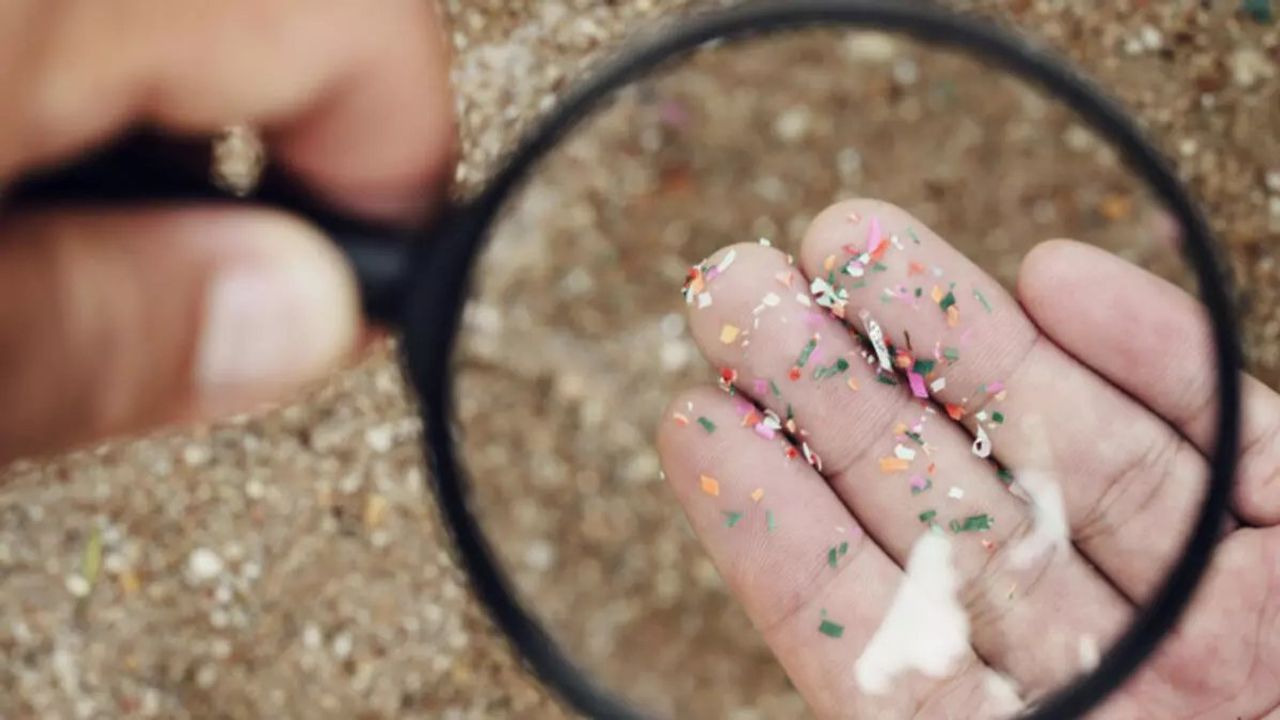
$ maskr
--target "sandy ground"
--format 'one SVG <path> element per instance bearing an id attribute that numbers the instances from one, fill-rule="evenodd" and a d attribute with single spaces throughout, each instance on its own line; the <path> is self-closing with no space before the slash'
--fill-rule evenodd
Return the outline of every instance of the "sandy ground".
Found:
<path id="1" fill-rule="evenodd" d="M 874 194 L 907 206 L 1008 283 L 1025 248 L 1049 234 L 1086 238 L 1177 278 L 1160 212 L 1068 113 L 969 62 L 884 37 L 824 35 L 783 42 L 753 53 L 712 53 L 623 97 L 546 165 L 510 211 L 483 266 L 462 355 L 459 416 L 486 526 L 525 596 L 572 651 L 612 683 L 653 708 L 687 717 L 797 717 L 804 708 L 725 591 L 662 483 L 648 437 L 670 390 L 711 378 L 684 337 L 678 288 L 686 266 L 722 244 L 764 236 L 792 248 L 808 217 L 837 197 Z M 419 423 L 396 366 L 385 352 L 289 407 L 232 422 L 106 446 L 44 463 L 17 463 L 0 480 L 0 717 L 555 717 L 562 712 L 520 668 L 471 597 L 423 484 Z M 1238 276 L 1251 368 L 1274 387 L 1280 382 L 1280 305 L 1276 297 L 1280 228 L 1280 25 L 1255 21 L 1224 1 L 1209 13 L 1193 2 L 1070 3 L 1035 0 L 954 3 L 1019 26 L 1077 61 L 1134 109 L 1195 189 L 1228 246 Z M 597 58 L 646 21 L 677 13 L 690 3 L 648 0 L 618 3 L 451 1 L 465 149 L 459 187 L 472 190 L 530 121 Z M 101 550 L 101 569 L 85 591 L 84 564 Z"/>

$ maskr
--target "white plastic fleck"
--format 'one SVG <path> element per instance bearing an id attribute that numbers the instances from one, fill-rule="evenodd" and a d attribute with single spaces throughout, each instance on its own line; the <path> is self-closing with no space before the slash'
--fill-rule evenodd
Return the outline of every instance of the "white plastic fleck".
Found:
<path id="1" fill-rule="evenodd" d="M 972 446 L 972 450 L 973 454 L 980 458 L 988 458 L 991 454 L 991 442 L 989 437 L 985 431 L 981 426 L 976 426 L 976 436 Z"/>
<path id="2" fill-rule="evenodd" d="M 863 310 L 859 315 L 864 323 L 868 338 L 871 342 L 875 350 L 876 356 L 881 368 L 886 371 L 892 371 L 892 366 L 883 332 L 877 322 L 871 318 L 869 311 Z"/>

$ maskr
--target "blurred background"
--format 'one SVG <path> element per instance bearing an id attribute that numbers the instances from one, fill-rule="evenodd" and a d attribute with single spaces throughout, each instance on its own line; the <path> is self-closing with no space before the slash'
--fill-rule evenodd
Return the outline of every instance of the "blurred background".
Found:
<path id="1" fill-rule="evenodd" d="M 838 198 L 870 194 L 903 205 L 1008 284 L 1022 252 L 1043 238 L 1066 234 L 1097 242 L 1177 280 L 1173 231 L 1137 185 L 1068 111 L 968 60 L 882 35 L 822 33 L 778 40 L 760 51 L 701 54 L 679 70 L 631 89 L 548 160 L 502 221 L 483 265 L 460 356 L 460 417 L 483 522 L 523 594 L 577 657 L 647 706 L 688 717 L 803 717 L 804 707 L 726 592 L 661 480 L 650 433 L 670 390 L 712 378 L 684 334 L 679 286 L 687 266 L 724 244 L 763 237 L 791 249 L 812 215 Z M 521 669 L 468 591 L 424 483 L 418 419 L 389 348 L 295 404 L 262 415 L 86 451 L 43 464 L 18 463 L 0 474 L 0 717 L 557 717 L 565 714 Z M 1280 136 L 1280 27 L 1268 2 L 1118 1 L 1094 6 L 1045 0 L 950 3 L 1027 33 L 1076 61 L 1136 113 L 1206 206 L 1237 273 L 1250 369 L 1275 388 L 1280 381 Z M 645 0 L 618 3 L 449 0 L 465 156 L 457 174 L 462 193 L 477 187 L 523 130 L 595 61 L 646 23 L 666 21 L 709 3 Z"/>

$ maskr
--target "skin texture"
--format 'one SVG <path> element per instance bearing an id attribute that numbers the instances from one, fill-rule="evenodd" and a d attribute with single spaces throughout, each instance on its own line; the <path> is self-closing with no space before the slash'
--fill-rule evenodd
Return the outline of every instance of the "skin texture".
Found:
<path id="1" fill-rule="evenodd" d="M 902 387 L 880 386 L 860 362 L 850 370 L 862 389 L 841 395 L 803 380 L 786 389 L 808 442 L 825 460 L 823 472 L 781 454 L 740 423 L 739 403 L 713 387 L 695 389 L 672 403 L 673 413 L 692 406 L 721 427 L 714 435 L 664 422 L 659 439 L 667 476 L 716 563 L 809 702 L 822 717 L 991 717 L 1006 710 L 993 687 L 1006 676 L 1027 699 L 1061 682 L 1079 667 L 1078 635 L 1105 641 L 1123 625 L 1166 566 L 1188 507 L 1198 498 L 1212 416 L 1203 325 L 1192 302 L 1169 285 L 1085 246 L 1049 242 L 1026 259 L 1016 300 L 901 210 L 867 200 L 834 207 L 815 221 L 796 269 L 774 250 L 742 245 L 734 271 L 714 281 L 715 306 L 690 316 L 694 335 L 710 360 L 742 369 L 739 399 L 784 410 L 746 381 L 754 375 L 784 375 L 805 337 L 821 331 L 826 362 L 857 347 L 839 320 L 796 314 L 790 299 L 757 331 L 748 352 L 718 342 L 723 322 L 751 328 L 751 310 L 779 272 L 792 272 L 799 290 L 847 240 L 849 214 L 877 215 L 890 232 L 910 224 L 925 237 L 919 262 L 946 266 L 953 280 L 985 287 L 994 312 L 976 323 L 968 354 L 942 395 L 996 378 L 1007 381 L 1009 417 L 1052 417 L 1051 445 L 1034 425 L 1008 425 L 996 439 L 995 458 L 1018 472 L 1043 471 L 1060 475 L 1074 545 L 1030 570 L 1012 567 L 1004 550 L 1031 526 L 1029 508 L 995 482 L 990 466 L 969 453 L 971 427 L 932 417 L 929 437 L 967 506 L 1002 518 L 988 534 L 998 550 L 956 542 L 954 564 L 968 587 L 1019 584 L 1015 604 L 982 592 L 961 592 L 972 623 L 972 644 L 949 678 L 910 677 L 879 697 L 859 691 L 853 663 L 891 604 L 921 526 L 876 479 L 887 430 L 921 415 Z M 430 3 L 418 1 L 176 0 L 9 0 L 0 14 L 0 186 L 39 166 L 65 159 L 141 121 L 184 134 L 207 134 L 235 122 L 266 130 L 274 157 L 328 198 L 376 218 L 410 221 L 429 211 L 447 176 L 455 149 L 444 35 Z M 181 421 L 246 409 L 323 376 L 347 358 L 361 332 L 351 274 L 318 232 L 295 219 L 264 211 L 187 208 L 39 212 L 0 206 L 0 461 Z M 1280 401 L 1265 386 L 1247 379 L 1245 443 L 1237 515 L 1194 609 L 1154 662 L 1098 715 L 1119 718 L 1276 717 L 1280 669 L 1277 637 Z M 307 325 L 311 340 L 275 366 L 209 372 L 205 325 L 237 326 L 209 308 L 212 290 L 231 286 L 272 307 L 259 337 Z M 731 529 L 699 483 L 701 474 L 715 477 L 720 498 L 761 490 L 782 524 L 772 533 L 754 513 Z M 908 330 L 923 348 L 947 331 L 939 318 L 876 305 L 877 318 L 891 338 Z M 837 642 L 814 631 L 824 610 L 838 611 L 845 630 Z M 824 559 L 834 533 L 849 545 L 833 572 Z M 854 292 L 848 319 L 877 289 Z M 1098 437 L 1098 418 L 1109 418 L 1105 437 Z"/>
<path id="2" fill-rule="evenodd" d="M 428 212 L 449 178 L 456 146 L 445 34 L 433 3 L 412 0 L 307 2 L 303 0 L 256 0 L 98 3 L 91 0 L 14 0 L 0 5 L 0 186 L 33 168 L 66 159 L 136 123 L 152 123 L 180 135 L 210 135 L 231 124 L 246 123 L 266 133 L 272 158 L 308 183 L 315 192 L 354 211 L 382 220 L 413 221 Z M 0 462 L 173 422 L 203 419 L 253 408 L 321 378 L 346 361 L 363 336 L 354 283 L 346 264 L 317 230 L 294 218 L 264 210 L 189 208 L 39 212 L 0 205 L 0 396 L 7 400 L 0 422 Z M 206 332 L 214 321 L 224 331 L 216 342 Z"/>
<path id="3" fill-rule="evenodd" d="M 836 204 L 816 217 L 793 264 L 776 249 L 744 243 L 710 257 L 712 267 L 733 251 L 734 263 L 706 286 L 715 301 L 707 308 L 689 305 L 690 332 L 712 365 L 737 370 L 736 397 L 705 387 L 674 400 L 658 439 L 667 477 L 717 566 L 813 708 L 821 717 L 1000 717 L 993 694 L 983 688 L 994 672 L 1011 680 L 1023 700 L 1033 700 L 1072 678 L 1082 667 L 1081 637 L 1104 650 L 1154 588 L 1179 548 L 1205 484 L 1205 444 L 1212 441 L 1212 365 L 1204 320 L 1193 300 L 1173 286 L 1091 246 L 1067 241 L 1044 242 L 1023 263 L 1016 298 L 902 209 L 869 199 Z M 1279 704 L 1280 531 L 1273 527 L 1280 509 L 1280 397 L 1251 378 L 1246 380 L 1245 439 L 1236 512 L 1193 609 L 1150 664 L 1096 715 L 1105 718 L 1259 718 Z M 904 676 L 886 696 L 864 692 L 853 675 L 854 662 L 884 617 L 922 527 L 915 514 L 929 507 L 945 508 L 950 517 L 987 511 L 998 520 L 986 533 L 953 536 L 953 566 L 962 578 L 959 598 L 969 612 L 971 652 L 948 677 Z M 1006 490 L 991 464 L 972 454 L 976 407 L 957 423 L 939 409 L 996 380 L 1005 384 L 1004 399 L 988 406 L 1010 418 L 992 433 L 992 459 L 1018 476 L 1040 473 L 1057 483 L 1072 542 L 1022 568 L 1010 552 L 1035 525 L 1027 496 Z M 855 333 L 866 332 L 861 310 L 868 309 L 888 340 L 900 346 L 907 332 L 916 351 L 964 341 L 962 361 L 941 369 L 947 385 L 932 394 L 933 414 L 907 388 L 879 383 Z M 920 237 L 886 253 L 886 271 L 867 275 L 866 287 L 850 288 L 844 320 L 795 301 L 815 277 L 825 277 L 863 249 L 871 222 L 880 222 L 883 236 Z M 906 477 L 883 474 L 879 461 L 894 451 L 893 427 L 921 420 L 942 482 L 916 500 L 904 491 Z M 753 409 L 784 414 L 790 404 L 803 442 L 822 459 L 821 471 L 801 459 L 789 459 L 742 421 Z M 909 278 L 910 261 L 944 270 L 966 314 L 953 328 L 927 295 L 933 278 Z M 722 513 L 761 488 L 778 525 L 771 533 L 757 511 L 728 528 Z M 884 287 L 925 285 L 923 305 L 879 301 Z M 786 379 L 800 349 L 816 332 L 819 350 L 797 380 Z M 810 372 L 841 357 L 852 360 L 847 376 L 819 381 Z M 837 613 L 846 630 L 837 640 L 816 632 L 824 612 Z M 674 420 L 675 414 L 712 418 L 715 434 Z M 827 549 L 847 539 L 851 549 L 830 568 Z M 719 494 L 711 497 L 698 484 L 703 474 L 717 479 Z M 783 299 L 765 313 L 754 312 L 770 290 Z M 726 323 L 749 331 L 726 344 L 721 335 Z M 969 293 L 979 287 L 993 309 L 987 314 Z M 776 378 L 782 398 L 755 379 Z M 837 284 L 850 285 L 856 279 L 837 273 Z M 954 485 L 963 499 L 945 496 Z"/>

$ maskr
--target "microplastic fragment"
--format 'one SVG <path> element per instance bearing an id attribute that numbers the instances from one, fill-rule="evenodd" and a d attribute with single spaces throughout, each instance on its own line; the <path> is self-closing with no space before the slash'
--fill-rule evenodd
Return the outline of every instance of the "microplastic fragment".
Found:
<path id="1" fill-rule="evenodd" d="M 914 476 L 911 481 L 911 491 L 912 495 L 917 495 L 931 489 L 932 485 L 932 481 L 921 476 Z"/>
<path id="2" fill-rule="evenodd" d="M 683 427 L 688 425 L 690 421 L 688 417 L 683 414 L 678 412 L 674 412 L 672 416 L 677 425 Z"/>
<path id="3" fill-rule="evenodd" d="M 864 310 L 860 315 L 864 323 L 868 338 L 874 347 L 877 359 L 882 369 L 888 371 L 893 371 L 889 353 L 882 330 L 876 321 L 871 318 L 869 313 Z"/>
<path id="4" fill-rule="evenodd" d="M 914 396 L 918 398 L 925 399 L 929 397 L 927 389 L 922 375 L 913 371 L 908 371 L 908 378 L 910 387 Z"/>
<path id="5" fill-rule="evenodd" d="M 810 448 L 806 441 L 802 443 L 802 448 L 806 461 L 817 470 L 821 472 L 823 468 L 820 456 Z"/>
<path id="6" fill-rule="evenodd" d="M 939 305 L 944 312 L 956 305 L 956 299 L 953 291 L 948 291 L 945 296 L 939 300 Z"/>
<path id="7" fill-rule="evenodd" d="M 1011 485 L 1014 481 L 1014 475 L 1007 469 L 1002 468 L 997 471 L 997 478 L 1006 486 Z"/>
<path id="8" fill-rule="evenodd" d="M 880 471 L 883 473 L 904 472 L 909 468 L 909 463 L 901 458 L 895 457 L 884 457 L 879 460 Z"/>
<path id="9" fill-rule="evenodd" d="M 704 309 L 712 305 L 712 296 L 708 293 L 703 293 L 697 296 L 698 308 L 700 309 Z"/>
<path id="10" fill-rule="evenodd" d="M 829 637 L 836 639 L 841 638 L 844 631 L 844 626 L 825 619 L 820 622 L 819 632 Z"/>
<path id="11" fill-rule="evenodd" d="M 776 529 L 776 525 L 774 515 L 772 510 L 766 510 L 766 523 L 768 532 L 772 532 Z"/>
<path id="12" fill-rule="evenodd" d="M 731 324 L 725 324 L 721 329 L 719 338 L 721 343 L 725 344 L 729 344 L 735 341 L 741 332 L 739 328 Z"/>
<path id="13" fill-rule="evenodd" d="M 984 514 L 969 516 L 962 521 L 953 519 L 949 525 L 952 532 L 957 534 L 962 533 L 990 530 L 993 521 L 989 514 Z"/>
<path id="14" fill-rule="evenodd" d="M 936 303 L 941 303 L 943 296 L 940 286 L 934 285 L 931 291 L 931 299 Z"/>
<path id="15" fill-rule="evenodd" d="M 946 319 L 948 326 L 953 328 L 958 326 L 959 322 L 959 311 L 957 307 L 951 306 L 946 309 Z"/>
<path id="16" fill-rule="evenodd" d="M 951 403 L 945 403 L 945 409 L 949 417 L 953 420 L 959 421 L 965 415 L 965 411 L 962 406 Z"/>
<path id="17" fill-rule="evenodd" d="M 843 358 L 839 358 L 830 367 L 817 367 L 812 375 L 815 380 L 822 380 L 837 376 L 849 369 L 849 364 L 847 360 Z"/>
<path id="18" fill-rule="evenodd" d="M 899 383 L 895 376 L 890 373 L 877 371 L 876 380 L 882 384 L 893 386 L 897 386 Z"/>
<path id="19" fill-rule="evenodd" d="M 715 479 L 706 475 L 701 475 L 700 478 L 701 489 L 705 493 L 712 496 L 718 496 L 720 492 L 720 483 Z"/>
<path id="20" fill-rule="evenodd" d="M 925 523 L 929 523 L 934 520 L 937 514 L 937 511 L 933 509 L 930 509 L 919 514 L 918 518 L 920 522 Z"/>
<path id="21" fill-rule="evenodd" d="M 808 341 L 802 350 L 794 367 L 803 368 L 808 361 L 815 348 L 817 347 L 817 338 L 815 337 Z"/>
<path id="22" fill-rule="evenodd" d="M 867 253 L 874 253 L 880 246 L 883 241 L 882 231 L 879 217 L 873 216 L 870 221 L 868 229 L 867 242 Z"/>
<path id="23" fill-rule="evenodd" d="M 732 528 L 743 518 L 743 514 L 739 512 L 729 511 L 725 511 L 724 514 L 726 527 Z"/>
<path id="24" fill-rule="evenodd" d="M 753 501 L 758 503 L 764 496 L 764 492 L 763 488 L 757 488 L 749 495 Z"/>
<path id="25" fill-rule="evenodd" d="M 848 387 L 855 392 L 859 390 L 858 384 L 853 377 L 849 377 L 847 381 Z"/>
<path id="26" fill-rule="evenodd" d="M 780 389 L 776 383 L 771 379 L 769 381 L 769 386 L 770 390 L 775 397 L 781 397 L 781 393 Z"/>
<path id="27" fill-rule="evenodd" d="M 1003 424 L 1005 419 L 1005 415 L 1001 412 L 997 411 L 992 413 L 992 420 L 997 424 Z"/>
<path id="28" fill-rule="evenodd" d="M 959 360 L 960 357 L 958 349 L 953 347 L 947 347 L 943 349 L 943 356 L 948 360 L 953 363 Z"/>
<path id="29" fill-rule="evenodd" d="M 838 564 L 838 555 L 836 546 L 828 549 L 827 560 L 828 565 L 832 568 L 836 568 Z"/>
<path id="30" fill-rule="evenodd" d="M 736 258 L 736 249 L 731 249 L 721 260 L 717 265 L 716 268 L 721 274 L 725 272 L 732 265 Z"/>
<path id="31" fill-rule="evenodd" d="M 708 434 L 715 432 L 716 426 L 712 421 L 704 416 L 700 416 L 697 421 Z"/>
<path id="32" fill-rule="evenodd" d="M 830 279 L 816 278 L 810 283 L 810 292 L 814 295 L 816 303 L 820 306 L 831 310 L 837 317 L 843 317 L 848 298 L 848 291 L 834 284 L 834 275 Z"/>
<path id="33" fill-rule="evenodd" d="M 976 426 L 976 436 L 972 446 L 972 451 L 975 456 L 985 459 L 989 457 L 992 451 L 990 438 L 981 426 Z"/>
<path id="34" fill-rule="evenodd" d="M 925 376 L 927 376 L 933 372 L 936 366 L 936 361 L 929 359 L 924 358 L 920 359 L 916 359 L 912 367 L 915 372 Z"/>
<path id="35" fill-rule="evenodd" d="M 780 297 L 775 293 L 771 292 L 762 297 L 762 304 L 769 307 L 777 307 L 780 303 Z"/>
<path id="36" fill-rule="evenodd" d="M 939 377 L 930 384 L 931 392 L 938 393 L 945 389 L 947 381 L 945 377 Z"/>
<path id="37" fill-rule="evenodd" d="M 894 452 L 896 458 L 910 462 L 915 459 L 917 453 L 915 450 L 899 443 L 895 448 Z"/>
<path id="38" fill-rule="evenodd" d="M 982 305 L 987 313 L 990 314 L 993 312 L 992 307 L 982 292 L 974 287 L 973 292 L 974 296 Z"/>
<path id="39" fill-rule="evenodd" d="M 964 495 L 963 489 L 957 486 L 952 486 L 948 492 L 948 497 L 955 499 L 963 499 Z"/>

